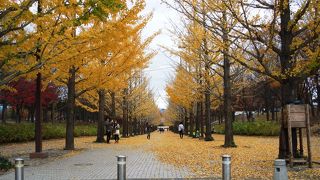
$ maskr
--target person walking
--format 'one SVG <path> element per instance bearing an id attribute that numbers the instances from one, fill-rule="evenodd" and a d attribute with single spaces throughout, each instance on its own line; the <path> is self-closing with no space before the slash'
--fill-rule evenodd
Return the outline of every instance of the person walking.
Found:
<path id="1" fill-rule="evenodd" d="M 113 122 L 111 119 L 107 119 L 105 122 L 106 130 L 107 142 L 109 145 L 110 141 L 112 132 Z"/>
<path id="2" fill-rule="evenodd" d="M 115 143 L 118 143 L 119 142 L 120 130 L 120 126 L 116 121 L 115 125 L 116 123 L 115 128 L 115 132 L 114 136 L 115 140 Z"/>
<path id="3" fill-rule="evenodd" d="M 147 139 L 151 140 L 150 139 L 150 136 L 151 128 L 149 124 L 148 123 L 147 121 L 146 126 L 146 130 L 145 128 L 147 135 Z"/>
<path id="4" fill-rule="evenodd" d="M 180 122 L 179 126 L 178 124 L 178 129 L 181 140 L 183 138 L 184 126 L 182 122 Z"/>

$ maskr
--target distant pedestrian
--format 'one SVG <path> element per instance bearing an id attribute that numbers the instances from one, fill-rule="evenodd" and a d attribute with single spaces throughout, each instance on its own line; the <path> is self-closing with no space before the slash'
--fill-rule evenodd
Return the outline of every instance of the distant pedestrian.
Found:
<path id="1" fill-rule="evenodd" d="M 184 126 L 182 122 L 180 122 L 179 126 L 178 124 L 178 129 L 181 140 L 183 138 L 184 128 Z"/>
<path id="2" fill-rule="evenodd" d="M 146 126 L 146 128 L 145 128 L 147 135 L 147 139 L 151 140 L 150 139 L 151 127 L 148 123 L 147 121 Z"/>
<path id="3" fill-rule="evenodd" d="M 161 126 L 159 129 L 160 135 L 163 131 L 163 128 Z"/>
<path id="4" fill-rule="evenodd" d="M 119 142 L 120 130 L 120 126 L 116 121 L 115 126 L 115 134 L 114 132 L 115 143 L 118 143 Z"/>
<path id="5" fill-rule="evenodd" d="M 107 141 L 108 145 L 110 142 L 112 131 L 113 125 L 113 121 L 110 119 L 106 119 L 105 123 L 106 131 Z"/>

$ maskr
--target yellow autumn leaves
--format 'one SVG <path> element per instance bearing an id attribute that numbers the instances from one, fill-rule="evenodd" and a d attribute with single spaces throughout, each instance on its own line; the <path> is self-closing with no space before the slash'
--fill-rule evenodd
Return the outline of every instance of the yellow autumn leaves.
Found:
<path id="1" fill-rule="evenodd" d="M 203 177 L 221 177 L 222 172 L 221 155 L 226 154 L 231 155 L 231 171 L 233 179 L 272 179 L 274 169 L 273 164 L 278 154 L 278 149 L 277 147 L 278 139 L 274 137 L 260 137 L 234 136 L 238 146 L 237 148 L 224 148 L 220 146 L 224 140 L 223 135 L 214 135 L 215 141 L 208 142 L 186 137 L 184 139 L 180 139 L 178 134 L 174 134 L 170 132 L 166 132 L 164 134 L 152 133 L 152 140 L 156 139 L 157 143 L 155 143 L 146 149 L 148 149 L 157 155 L 160 160 L 165 163 L 171 164 L 177 167 L 187 167 L 194 173 L 194 177 Z M 300 171 L 296 171 L 293 169 L 289 169 L 289 175 L 290 179 L 312 179 L 318 177 L 319 179 L 320 172 L 319 168 L 310 169 L 302 167 Z M 316 135 L 312 139 L 312 149 L 314 160 L 320 160 L 320 152 L 318 150 L 320 139 Z"/>
<path id="2" fill-rule="evenodd" d="M 76 93 L 81 100 L 76 102 L 90 111 L 97 111 L 97 90 L 104 90 L 117 92 L 117 97 L 121 95 L 120 90 L 128 87 L 131 79 L 137 78 L 137 73 L 141 82 L 136 88 L 140 89 L 140 95 L 146 95 L 149 107 L 155 107 L 153 100 L 146 94 L 150 94 L 146 84 L 147 79 L 143 77 L 142 71 L 146 66 L 155 53 L 147 49 L 153 39 L 157 33 L 145 38 L 141 35 L 143 29 L 151 19 L 152 14 L 140 15 L 145 7 L 145 0 L 126 1 L 118 0 L 107 1 L 103 0 L 84 1 L 30 0 L 16 1 L 7 0 L 1 1 L 0 32 L 0 68 L 1 72 L 0 83 L 1 88 L 5 88 L 6 84 L 22 76 L 30 80 L 34 79 L 36 73 L 42 72 L 44 88 L 50 82 L 60 86 L 66 86 L 70 75 L 70 69 L 75 70 L 76 82 Z"/>
<path id="3" fill-rule="evenodd" d="M 180 139 L 178 134 L 174 134 L 170 132 L 160 134 L 156 132 L 151 134 L 151 141 L 147 140 L 145 135 L 121 139 L 120 144 L 104 144 L 94 143 L 94 137 L 83 137 L 75 139 L 76 146 L 80 149 L 113 148 L 114 150 L 128 149 L 132 150 L 141 149 L 155 154 L 158 160 L 164 163 L 171 164 L 178 168 L 186 167 L 190 170 L 194 177 L 200 178 L 211 177 L 221 177 L 222 170 L 221 167 L 221 155 L 226 154 L 231 155 L 232 179 L 251 179 L 255 178 L 260 179 L 272 179 L 274 169 L 273 164 L 278 153 L 277 148 L 278 139 L 274 137 L 261 137 L 235 136 L 238 146 L 237 148 L 226 148 L 221 147 L 224 137 L 221 135 L 215 135 L 215 141 L 207 142 L 187 137 Z M 7 157 L 11 157 L 17 154 L 26 154 L 32 152 L 33 148 L 33 143 L 23 143 L 21 144 L 9 144 L 0 147 L 0 152 Z M 311 169 L 302 167 L 298 172 L 294 169 L 289 169 L 289 179 L 316 179 L 320 177 L 320 170 L 318 165 L 314 164 L 315 168 Z M 312 141 L 312 151 L 314 161 L 320 161 L 320 151 L 318 151 L 320 140 L 320 136 L 313 136 Z M 63 147 L 63 140 L 49 140 L 44 142 L 44 150 L 51 149 L 59 149 Z M 74 153 L 66 155 L 68 156 Z"/>

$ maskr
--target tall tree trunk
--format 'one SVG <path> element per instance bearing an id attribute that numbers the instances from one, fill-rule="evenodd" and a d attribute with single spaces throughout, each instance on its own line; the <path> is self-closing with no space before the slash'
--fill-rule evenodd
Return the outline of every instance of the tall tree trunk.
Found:
<path id="1" fill-rule="evenodd" d="M 45 109 L 44 107 L 43 113 L 44 117 L 43 115 L 44 121 L 44 122 L 48 122 L 49 118 L 48 111 L 48 107 L 46 107 Z"/>
<path id="2" fill-rule="evenodd" d="M 42 96 L 41 89 L 41 73 L 38 73 L 37 75 L 36 84 L 35 101 L 35 152 L 39 153 L 42 152 L 42 124 L 41 107 L 41 100 Z"/>
<path id="3" fill-rule="evenodd" d="M 296 86 L 294 80 L 287 80 L 289 81 L 288 84 L 284 84 L 282 87 L 282 106 L 281 127 L 281 132 L 279 142 L 279 158 L 284 158 L 288 156 L 289 156 L 289 151 L 288 134 L 288 130 L 289 129 L 285 128 L 284 122 L 285 124 L 285 119 L 284 115 L 283 110 L 285 106 L 286 105 L 293 102 L 295 99 L 296 95 L 295 88 Z M 296 155 L 297 153 L 297 134 L 296 128 L 292 128 L 292 143 L 293 155 Z"/>
<path id="4" fill-rule="evenodd" d="M 2 111 L 1 115 L 2 123 L 6 123 L 6 115 L 5 117 L 7 107 L 7 103 L 4 101 L 2 104 Z"/>
<path id="5" fill-rule="evenodd" d="M 128 109 L 128 137 L 132 136 L 132 120 L 131 113 Z"/>
<path id="6" fill-rule="evenodd" d="M 17 113 L 16 111 L 17 115 L 16 123 L 21 123 L 21 112 L 22 108 L 21 105 L 17 105 L 16 109 L 17 107 Z"/>
<path id="7" fill-rule="evenodd" d="M 33 124 L 35 121 L 35 108 L 33 105 L 31 108 L 31 120 L 30 120 Z"/>
<path id="8" fill-rule="evenodd" d="M 64 113 L 64 109 L 60 109 L 59 112 L 58 122 L 61 123 L 61 121 L 62 121 L 64 117 L 62 116 L 64 116 L 63 111 Z"/>
<path id="9" fill-rule="evenodd" d="M 69 70 L 69 76 L 70 74 L 68 81 L 68 90 L 67 109 L 66 130 L 66 134 L 65 149 L 68 150 L 74 150 L 74 132 L 75 106 L 75 78 L 76 70 L 74 66 L 72 66 Z"/>
<path id="10" fill-rule="evenodd" d="M 115 120 L 116 118 L 116 107 L 115 96 L 115 92 L 111 92 L 111 119 Z"/>
<path id="11" fill-rule="evenodd" d="M 122 120 L 123 126 L 123 137 L 128 137 L 128 104 L 127 100 L 128 90 L 127 88 L 124 89 L 123 100 L 123 122 Z"/>
<path id="12" fill-rule="evenodd" d="M 50 118 L 52 123 L 54 123 L 55 115 L 56 103 L 53 103 L 51 106 L 51 117 Z"/>
<path id="13" fill-rule="evenodd" d="M 211 86 L 209 78 L 210 78 L 210 66 L 211 60 L 208 58 L 209 54 L 208 50 L 207 49 L 207 39 L 204 38 L 203 42 L 204 44 L 205 50 L 204 48 L 205 58 L 205 76 L 204 80 L 205 86 L 205 93 L 204 91 L 205 99 L 205 121 L 206 126 L 205 141 L 212 141 L 213 139 L 211 131 L 212 131 L 211 124 L 211 99 L 210 101 L 211 91 L 210 93 Z"/>
<path id="14" fill-rule="evenodd" d="M 227 24 L 227 18 L 225 10 L 223 13 L 222 29 L 223 37 L 224 48 L 223 51 L 224 63 L 223 67 L 224 71 L 224 77 L 223 75 L 224 83 L 224 106 L 225 126 L 225 138 L 224 147 L 234 147 L 235 145 L 233 136 L 232 119 L 232 110 L 231 97 L 232 93 L 231 90 L 230 69 L 230 60 L 228 55 L 229 53 L 229 48 Z"/>
<path id="15" fill-rule="evenodd" d="M 188 130 L 188 124 L 189 126 L 188 117 L 188 112 L 187 108 L 184 108 L 184 118 L 185 132 L 186 136 L 187 135 L 189 131 Z"/>
<path id="16" fill-rule="evenodd" d="M 210 109 L 211 104 L 210 99 L 210 93 L 208 88 L 206 88 L 205 93 L 205 121 L 206 126 L 205 141 L 212 141 L 213 139 L 211 132 L 212 131 L 211 126 L 211 118 L 210 111 L 211 107 Z"/>
<path id="17" fill-rule="evenodd" d="M 269 101 L 270 97 L 270 92 L 269 92 L 270 90 L 267 82 L 266 81 L 265 86 L 264 90 L 265 88 L 264 96 L 265 106 L 266 118 L 268 122 L 270 119 L 270 111 L 269 113 L 270 109 Z"/>
<path id="18" fill-rule="evenodd" d="M 280 34 L 279 32 L 281 43 L 281 50 L 280 54 L 281 70 L 282 74 L 287 74 L 287 70 L 292 68 L 292 58 L 290 53 L 290 49 L 292 44 L 293 34 L 289 27 L 290 25 L 290 15 L 291 17 L 290 3 L 284 0 L 280 0 L 279 5 L 280 11 L 283 13 L 280 13 Z M 287 77 L 281 81 L 281 85 L 282 107 L 284 108 L 286 104 L 292 103 L 297 97 L 297 88 L 298 82 L 297 84 L 298 79 L 291 77 Z M 288 133 L 285 127 L 285 118 L 282 112 L 281 123 L 281 130 L 279 141 L 279 159 L 283 159 L 289 155 L 288 146 Z M 293 149 L 296 149 L 297 145 L 293 143 L 297 140 L 292 139 L 292 143 Z M 296 133 L 297 131 L 293 130 L 292 135 L 297 138 Z M 297 154 L 294 151 L 293 154 Z"/>
<path id="19" fill-rule="evenodd" d="M 193 112 L 194 108 L 193 107 L 194 103 L 191 103 L 190 116 L 189 114 L 190 120 L 190 134 L 188 134 L 192 137 L 193 137 L 194 127 L 194 110 Z"/>
<path id="20" fill-rule="evenodd" d="M 100 142 L 100 143 L 105 141 L 104 138 L 104 114 L 105 98 L 105 92 L 104 90 L 100 90 L 98 91 L 99 97 L 99 114 L 97 130 L 97 137 L 96 142 Z"/>
<path id="21" fill-rule="evenodd" d="M 42 93 L 41 91 L 42 85 L 41 83 L 42 79 L 40 71 L 37 75 L 36 81 L 35 100 L 35 152 L 37 153 L 41 153 L 42 151 L 42 118 L 41 114 L 42 106 L 41 101 L 42 103 Z M 35 58 L 36 56 L 36 61 L 39 62 L 41 61 L 41 57 L 40 55 L 41 51 L 40 47 L 37 47 L 36 53 Z M 38 1 L 37 13 L 40 14 L 42 13 L 41 1 L 39 0 Z"/>
<path id="22" fill-rule="evenodd" d="M 196 131 L 200 131 L 200 127 L 201 117 L 201 110 L 200 105 L 201 107 L 201 102 L 197 102 L 196 105 L 196 124 L 195 122 L 196 129 L 195 127 Z"/>
<path id="23" fill-rule="evenodd" d="M 200 124 L 201 128 L 200 126 L 201 133 L 201 137 L 204 137 L 204 125 L 203 110 L 203 102 L 201 102 L 200 105 Z"/>
<path id="24" fill-rule="evenodd" d="M 275 101 L 272 102 L 271 113 L 271 120 L 274 121 L 275 121 L 275 112 L 276 110 L 275 105 Z"/>
<path id="25" fill-rule="evenodd" d="M 27 107 L 27 117 L 26 121 L 29 122 L 31 122 L 31 108 L 29 107 Z"/>
<path id="26" fill-rule="evenodd" d="M 138 122 L 136 117 L 135 117 L 133 122 L 134 126 L 134 135 L 138 135 L 139 134 L 138 129 Z"/>

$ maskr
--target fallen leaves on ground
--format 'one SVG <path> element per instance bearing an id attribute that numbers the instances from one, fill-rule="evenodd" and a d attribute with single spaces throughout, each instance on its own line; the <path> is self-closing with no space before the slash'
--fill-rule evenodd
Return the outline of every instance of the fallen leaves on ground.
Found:
<path id="1" fill-rule="evenodd" d="M 220 146 L 224 144 L 224 135 L 213 135 L 214 141 L 208 142 L 188 137 L 180 140 L 179 135 L 169 132 L 161 133 L 151 133 L 151 140 L 147 140 L 145 135 L 126 138 L 121 138 L 118 145 L 111 141 L 111 144 L 101 143 L 95 143 L 96 137 L 83 137 L 75 138 L 76 151 L 64 151 L 63 155 L 54 159 L 69 157 L 82 152 L 82 150 L 87 150 L 99 148 L 112 148 L 115 150 L 119 150 L 127 148 L 134 149 L 142 149 L 153 152 L 159 160 L 165 163 L 173 165 L 177 167 L 188 167 L 195 175 L 195 177 L 221 177 L 222 170 L 221 165 L 221 156 L 228 153 L 232 158 L 232 177 L 235 179 L 249 179 L 253 178 L 266 179 L 272 179 L 274 169 L 273 164 L 278 154 L 278 137 L 273 137 L 235 136 L 235 142 L 238 148 L 224 148 Z M 18 155 L 30 153 L 34 151 L 34 142 L 28 142 L 26 143 L 7 144 L 0 146 L 0 154 L 9 157 L 15 157 Z M 315 164 L 313 169 L 303 167 L 298 170 L 289 170 L 290 179 L 320 179 L 320 166 Z M 43 141 L 43 151 L 52 151 L 56 150 L 63 151 L 65 140 L 59 139 L 57 140 L 49 140 Z M 313 160 L 320 161 L 320 137 L 314 136 L 312 139 L 312 152 Z M 304 153 L 308 152 L 305 148 Z M 306 144 L 306 139 L 303 140 Z"/>
<path id="2" fill-rule="evenodd" d="M 75 150 L 73 151 L 66 151 L 66 155 L 64 156 L 71 156 L 75 154 L 80 151 L 85 150 L 99 148 L 104 148 L 109 147 L 118 148 L 120 149 L 124 147 L 122 146 L 129 146 L 132 148 L 136 148 L 141 147 L 141 145 L 145 144 L 146 141 L 144 136 L 139 136 L 127 138 L 121 138 L 120 143 L 115 145 L 113 139 L 110 144 L 104 143 L 95 143 L 96 137 L 93 136 L 89 137 L 79 137 L 75 138 Z M 34 142 L 27 142 L 23 143 L 12 143 L 8 144 L 0 145 L 0 155 L 11 158 L 16 156 L 23 155 L 31 153 L 35 151 L 35 146 Z M 63 139 L 54 139 L 52 140 L 44 140 L 42 144 L 43 144 L 43 151 L 47 151 L 57 149 L 62 150 L 65 146 L 65 140 Z"/>
<path id="3" fill-rule="evenodd" d="M 224 135 L 213 135 L 215 140 L 210 142 L 207 142 L 187 137 L 180 139 L 178 135 L 169 132 L 164 134 L 154 134 L 152 139 L 158 139 L 157 143 L 153 143 L 149 150 L 155 153 L 161 161 L 180 167 L 186 167 L 190 169 L 195 173 L 197 177 L 221 177 L 222 172 L 221 157 L 223 154 L 227 154 L 231 155 L 232 161 L 232 176 L 236 179 L 243 179 L 247 178 L 251 179 L 255 178 L 264 179 L 272 179 L 274 169 L 273 164 L 278 154 L 278 143 L 279 141 L 277 137 L 261 137 L 235 136 L 235 141 L 237 145 L 237 148 L 223 148 L 224 140 Z M 320 167 L 315 165 L 314 169 L 303 168 L 297 172 L 290 170 L 289 175 L 291 179 L 314 179 L 315 177 L 320 178 Z M 314 160 L 320 160 L 320 153 L 319 149 L 320 145 L 320 137 L 312 137 L 312 151 Z"/>

